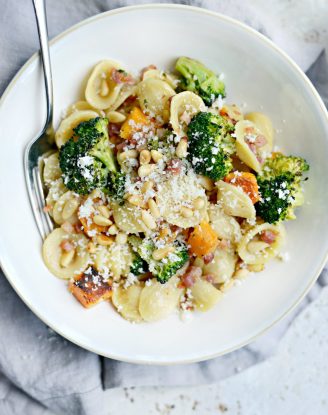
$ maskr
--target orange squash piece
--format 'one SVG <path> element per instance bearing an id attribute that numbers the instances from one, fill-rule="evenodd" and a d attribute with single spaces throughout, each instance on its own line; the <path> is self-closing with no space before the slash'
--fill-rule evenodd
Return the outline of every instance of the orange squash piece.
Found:
<path id="1" fill-rule="evenodd" d="M 198 256 L 202 256 L 213 252 L 217 246 L 218 242 L 218 237 L 217 235 L 208 222 L 202 221 L 199 225 L 194 228 L 190 235 L 188 239 L 188 243 L 191 254 Z"/>
<path id="2" fill-rule="evenodd" d="M 136 107 L 134 107 L 129 114 L 127 118 L 123 124 L 120 130 L 120 137 L 124 139 L 130 140 L 135 132 L 141 131 L 142 127 L 150 124 L 150 120 L 147 117 L 141 110 L 140 108 Z"/>
<path id="3" fill-rule="evenodd" d="M 225 182 L 241 188 L 250 198 L 254 205 L 260 198 L 257 181 L 255 175 L 251 173 L 247 172 L 240 172 L 236 171 L 227 175 L 224 179 Z"/>

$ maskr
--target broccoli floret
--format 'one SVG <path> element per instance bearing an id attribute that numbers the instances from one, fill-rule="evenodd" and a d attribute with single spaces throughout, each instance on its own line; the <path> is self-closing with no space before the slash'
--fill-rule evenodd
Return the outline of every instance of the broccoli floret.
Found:
<path id="1" fill-rule="evenodd" d="M 269 223 L 274 223 L 286 220 L 295 219 L 294 208 L 302 205 L 304 201 L 303 192 L 301 185 L 302 174 L 309 170 L 309 165 L 305 160 L 299 157 L 278 155 L 267 160 L 257 178 L 261 199 L 255 206 L 257 214 L 264 220 Z"/>
<path id="2" fill-rule="evenodd" d="M 175 249 L 174 253 L 169 254 L 169 256 L 161 260 L 155 260 L 152 256 L 152 254 L 155 249 L 155 245 L 152 239 L 148 238 L 143 239 L 136 237 L 130 237 L 129 241 L 133 248 L 148 265 L 149 270 L 158 281 L 164 284 L 189 260 L 189 256 L 187 247 L 183 242 L 175 241 L 173 245 Z"/>
<path id="3" fill-rule="evenodd" d="M 225 98 L 225 86 L 223 82 L 213 71 L 209 69 L 200 62 L 196 60 L 185 57 L 181 57 L 177 60 L 175 68 L 182 76 L 180 81 L 179 88 L 183 90 L 188 90 L 197 93 L 202 98 L 206 105 L 210 105 L 220 96 Z"/>
<path id="4" fill-rule="evenodd" d="M 94 189 L 98 188 L 119 199 L 123 196 L 125 179 L 124 174 L 118 171 L 117 164 L 113 153 L 109 145 L 107 123 L 108 125 L 108 119 L 99 117 L 80 123 L 74 130 L 73 136 L 61 147 L 59 157 L 64 182 L 67 188 L 79 194 L 88 194 Z"/>
<path id="5" fill-rule="evenodd" d="M 209 177 L 214 180 L 219 180 L 226 176 L 232 169 L 232 163 L 230 155 L 235 151 L 235 140 L 230 136 L 234 129 L 233 125 L 228 121 L 222 117 L 208 112 L 201 112 L 194 116 L 189 125 L 187 130 L 188 140 L 188 159 L 191 163 L 195 172 Z"/>
<path id="6" fill-rule="evenodd" d="M 131 265 L 130 269 L 130 273 L 134 274 L 136 276 L 146 273 L 148 270 L 148 266 L 147 262 L 142 259 L 138 253 L 134 252 L 134 258 Z"/>

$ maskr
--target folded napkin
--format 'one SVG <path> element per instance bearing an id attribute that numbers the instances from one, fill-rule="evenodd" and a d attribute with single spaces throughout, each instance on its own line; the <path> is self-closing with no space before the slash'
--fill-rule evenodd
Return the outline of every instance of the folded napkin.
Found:
<path id="1" fill-rule="evenodd" d="M 0 274 L 0 415 L 29 415 L 50 414 L 49 410 L 57 414 L 82 415 L 101 415 L 109 412 L 103 403 L 103 389 L 121 386 L 162 385 L 194 385 L 212 383 L 255 364 L 272 353 L 289 323 L 299 311 L 300 307 L 258 341 L 233 353 L 203 363 L 166 367 L 128 364 L 101 358 L 70 343 L 45 326 L 22 302 L 8 283 L 4 276 Z M 290 2 L 269 0 L 265 2 L 271 8 L 261 6 L 261 0 L 231 0 L 227 2 L 223 0 L 182 0 L 175 3 L 196 5 L 221 12 L 244 21 L 273 40 L 290 54 L 313 81 L 327 105 L 328 101 L 328 64 L 323 48 L 307 39 L 280 17 L 284 6 Z M 1 13 L 0 18 L 0 95 L 22 64 L 39 48 L 33 10 L 31 2 L 19 0 L 0 0 Z M 126 5 L 147 3 L 147 1 L 111 0 L 81 0 L 75 1 L 47 0 L 49 35 L 52 37 L 81 20 L 97 13 Z M 311 301 L 328 281 L 326 270 L 300 308 Z"/>

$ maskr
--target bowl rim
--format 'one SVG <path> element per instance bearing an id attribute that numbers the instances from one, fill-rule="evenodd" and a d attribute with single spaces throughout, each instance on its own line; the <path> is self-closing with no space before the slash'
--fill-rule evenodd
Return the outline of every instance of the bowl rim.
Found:
<path id="1" fill-rule="evenodd" d="M 109 358 L 128 363 L 158 365 L 162 366 L 195 363 L 215 358 L 242 348 L 252 342 L 265 333 L 277 323 L 283 319 L 294 309 L 299 305 L 316 281 L 328 259 L 328 249 L 320 264 L 314 272 L 312 277 L 303 292 L 295 302 L 269 325 L 254 335 L 240 343 L 219 352 L 199 357 L 177 361 L 169 361 L 146 360 L 135 358 L 127 358 L 114 353 L 101 353 L 91 346 L 84 344 L 83 340 L 77 340 L 48 321 L 48 318 L 40 314 L 19 289 L 6 266 L 6 262 L 0 251 L 0 267 L 9 283 L 20 298 L 35 315 L 45 324 L 61 336 L 80 347 L 96 354 Z M 63 38 L 82 27 L 92 22 L 111 16 L 136 10 L 155 9 L 179 9 L 186 10 L 217 18 L 219 20 L 228 22 L 246 31 L 255 37 L 267 46 L 276 51 L 293 69 L 300 76 L 318 104 L 321 111 L 321 118 L 328 122 L 328 112 L 319 94 L 307 76 L 291 57 L 271 40 L 248 25 L 236 19 L 214 11 L 199 7 L 179 4 L 161 3 L 149 3 L 147 4 L 128 6 L 118 8 L 100 13 L 85 19 L 75 24 L 59 34 L 49 41 L 50 48 Z M 7 97 L 25 71 L 39 58 L 39 52 L 37 51 L 30 57 L 14 76 L 4 91 L 0 99 L 0 111 Z"/>

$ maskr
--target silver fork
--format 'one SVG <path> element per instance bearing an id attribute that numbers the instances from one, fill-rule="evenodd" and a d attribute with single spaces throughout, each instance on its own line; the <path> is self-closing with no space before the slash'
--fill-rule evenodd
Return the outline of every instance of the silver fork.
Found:
<path id="1" fill-rule="evenodd" d="M 52 76 L 50 59 L 47 28 L 46 13 L 44 0 L 33 0 L 33 4 L 36 18 L 39 37 L 40 47 L 44 76 L 47 108 L 46 121 L 42 130 L 39 135 L 29 142 L 25 149 L 24 156 L 24 167 L 26 183 L 29 197 L 31 205 L 38 229 L 43 240 L 53 229 L 53 223 L 48 213 L 44 211 L 45 203 L 44 190 L 42 178 L 42 174 L 44 165 L 44 158 L 54 150 L 53 109 L 53 93 Z"/>

